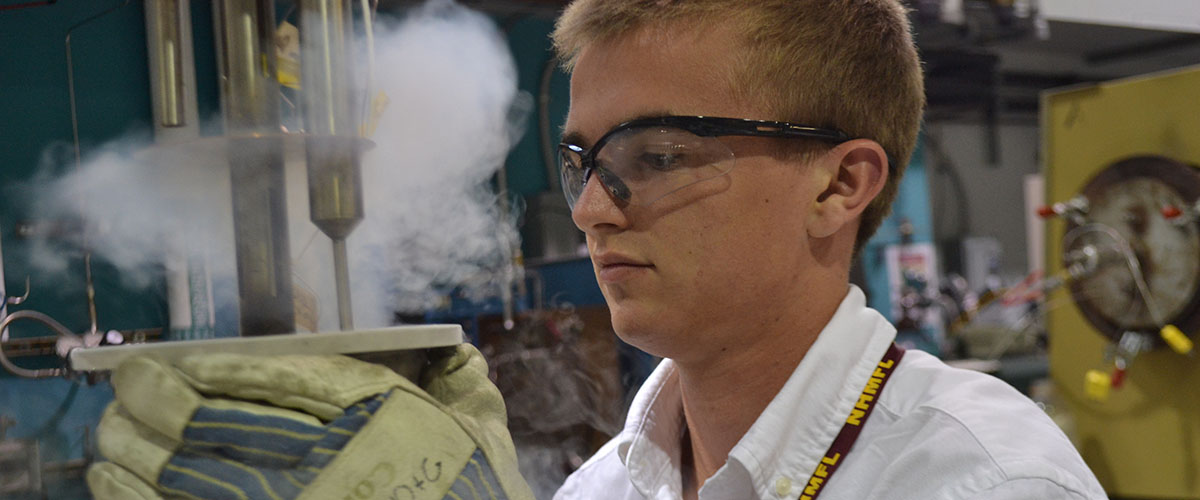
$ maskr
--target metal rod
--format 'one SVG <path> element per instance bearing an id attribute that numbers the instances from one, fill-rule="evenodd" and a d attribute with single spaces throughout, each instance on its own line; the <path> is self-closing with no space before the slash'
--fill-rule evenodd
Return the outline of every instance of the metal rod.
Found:
<path id="1" fill-rule="evenodd" d="M 363 103 L 359 118 L 360 122 L 358 126 L 362 126 L 370 119 L 375 83 L 375 53 L 373 29 L 374 11 L 370 0 L 361 0 L 363 15 L 364 32 L 366 40 L 366 70 L 367 74 L 366 81 L 363 86 L 364 92 L 362 99 Z"/>
<path id="2" fill-rule="evenodd" d="M 130 4 L 132 0 L 125 0 L 119 4 L 91 16 L 71 26 L 67 31 L 64 41 L 67 68 L 69 101 L 72 130 L 74 160 L 76 169 L 81 168 L 81 149 L 73 66 L 72 36 L 75 30 L 93 21 L 118 10 Z M 0 348 L 0 363 L 15 374 L 30 377 L 44 377 L 56 376 L 66 373 L 61 370 L 25 370 L 10 364 Z M 89 313 L 91 322 L 91 332 L 96 333 L 97 327 L 94 299 L 95 293 L 91 278 L 90 255 L 89 251 L 85 256 Z M 79 201 L 81 206 L 80 213 L 87 213 L 86 197 Z M 47 316 L 42 321 L 52 327 L 59 324 Z M 83 236 L 83 248 L 88 248 L 88 231 L 85 230 Z M 15 314 L 7 316 L 4 320 L 5 326 L 10 322 Z M 32 315 L 42 315 L 31 311 L 20 311 L 30 313 L 31 318 L 41 320 Z M 7 339 L 7 331 L 2 335 Z M 67 334 L 73 334 L 64 328 Z M 23 370 L 23 374 L 14 370 Z"/>
<path id="3" fill-rule="evenodd" d="M 5 287 L 5 283 L 2 244 L 0 247 L 0 321 L 7 315 L 7 306 L 14 302 L 7 296 L 7 290 Z M 27 278 L 26 294 L 28 292 L 28 276 Z M 0 334 L 6 335 L 6 333 L 0 330 Z M 0 430 L 0 436 L 4 433 Z"/>
<path id="4" fill-rule="evenodd" d="M 556 193 L 562 190 L 556 155 L 556 148 L 551 135 L 550 114 L 549 108 L 551 83 L 558 66 L 555 57 L 550 57 L 544 64 L 540 78 L 538 100 L 538 113 L 539 143 L 543 160 L 543 167 L 546 171 L 548 190 Z"/>
<path id="5" fill-rule="evenodd" d="M 11 338 L 2 344 L 6 356 L 10 359 L 22 357 L 57 355 L 60 337 L 56 335 L 31 337 Z M 154 342 L 163 340 L 163 328 L 149 328 L 120 331 L 120 336 L 124 339 L 143 339 L 148 342 Z"/>
<path id="6" fill-rule="evenodd" d="M 347 248 L 345 239 L 334 239 L 333 244 L 333 253 L 340 328 L 344 331 L 354 330 L 350 290 Z"/>
<path id="7" fill-rule="evenodd" d="M 95 301 L 95 289 L 92 276 L 91 257 L 91 252 L 87 251 L 84 257 L 86 284 L 87 303 L 88 307 L 90 323 L 90 328 L 89 332 L 95 335 L 98 331 L 97 315 Z"/>
<path id="8" fill-rule="evenodd" d="M 506 330 L 512 330 L 515 325 L 514 315 L 515 307 L 513 293 L 513 286 L 516 279 L 517 252 L 519 252 L 519 245 L 509 238 L 507 231 L 502 230 L 499 235 L 506 250 L 506 260 L 503 271 L 503 278 L 500 291 L 503 309 L 503 325 Z M 496 175 L 498 209 L 498 227 L 502 228 L 506 227 L 510 217 L 510 209 L 508 196 L 506 166 L 502 164 Z"/>
<path id="9" fill-rule="evenodd" d="M 65 46 L 68 77 L 69 100 L 72 126 L 74 153 L 76 167 L 80 167 L 81 159 L 80 142 L 78 128 L 77 106 L 75 94 L 71 40 L 73 32 L 78 28 L 94 20 L 104 16 L 121 8 L 129 4 L 132 0 L 124 0 L 122 3 L 106 10 L 89 17 L 70 27 L 67 31 L 64 42 Z"/>

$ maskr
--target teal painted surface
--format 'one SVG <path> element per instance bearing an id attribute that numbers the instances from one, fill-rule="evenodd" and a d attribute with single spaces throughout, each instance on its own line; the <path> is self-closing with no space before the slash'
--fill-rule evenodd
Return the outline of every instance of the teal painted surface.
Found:
<path id="1" fill-rule="evenodd" d="M 899 230 L 901 220 L 906 217 L 913 225 L 913 242 L 933 242 L 932 214 L 929 195 L 928 178 L 925 167 L 925 156 L 923 143 L 919 140 L 911 159 L 901 180 L 897 198 L 894 203 L 892 214 L 883 222 L 878 230 L 868 243 L 868 247 L 878 247 L 900 243 L 901 237 Z"/>
<path id="2" fill-rule="evenodd" d="M 30 266 L 32 247 L 13 231 L 18 223 L 46 222 L 28 208 L 35 194 L 30 185 L 37 175 L 54 176 L 72 169 L 71 131 L 64 38 L 69 26 L 121 2 L 113 1 L 63 0 L 51 6 L 0 12 L 0 124 L 0 239 L 3 243 L 6 289 L 18 293 L 27 275 L 32 281 L 32 293 L 25 307 L 41 310 L 76 331 L 89 326 L 84 287 L 83 253 L 78 244 L 78 231 L 56 240 L 54 251 L 69 256 L 70 264 L 65 277 L 43 275 Z M 150 109 L 143 13 L 140 2 L 135 2 L 74 31 L 73 48 L 79 130 L 84 158 L 98 146 L 120 137 L 149 137 Z M 115 270 L 100 259 L 93 262 L 97 292 L 97 308 L 102 329 L 156 328 L 166 322 L 162 286 L 133 290 L 121 287 Z M 49 333 L 41 328 L 14 328 L 14 335 L 44 335 Z"/>
<path id="3" fill-rule="evenodd" d="M 527 129 L 506 160 L 507 186 L 514 205 L 520 214 L 523 253 L 527 256 L 539 256 L 543 250 L 529 246 L 537 239 L 531 235 L 531 231 L 538 231 L 533 226 L 525 224 L 535 220 L 535 216 L 526 210 L 532 200 L 552 190 L 551 196 L 562 197 L 555 180 L 548 177 L 558 169 L 556 163 L 548 168 L 543 149 L 548 145 L 554 152 L 560 140 L 569 105 L 569 76 L 557 67 L 549 37 L 553 27 L 553 20 L 541 17 L 522 16 L 496 20 L 506 35 L 517 66 L 519 89 L 533 97 L 534 106 L 529 117 Z M 543 138 L 539 128 L 540 113 L 544 105 L 549 129 L 549 141 Z M 542 97 L 541 86 L 544 70 L 552 64 L 548 92 Z M 557 161 L 551 156 L 551 162 Z"/>
<path id="4" fill-rule="evenodd" d="M 553 57 L 549 36 L 553 28 L 553 20 L 537 17 L 524 17 L 500 21 L 502 29 L 506 29 L 507 37 L 517 65 L 519 88 L 534 97 L 535 107 L 525 134 L 508 157 L 506 167 L 510 192 L 527 198 L 548 190 L 552 184 L 547 178 L 547 169 L 542 152 L 543 144 L 538 127 L 538 107 L 542 105 L 539 96 L 543 70 Z M 548 106 L 550 131 L 550 146 L 555 146 L 559 143 L 569 104 L 569 77 L 555 66 L 550 82 Z"/>
<path id="5" fill-rule="evenodd" d="M 913 225 L 912 243 L 933 243 L 933 222 L 929 192 L 929 182 L 925 166 L 923 142 L 919 138 L 917 146 L 902 178 L 892 212 L 864 248 L 860 257 L 860 264 L 863 270 L 869 306 L 881 312 L 894 323 L 899 319 L 893 318 L 885 256 L 886 248 L 902 243 L 900 227 L 905 219 Z M 937 331 L 907 332 L 901 331 L 898 338 L 936 355 L 940 350 L 937 342 L 930 341 L 937 338 Z"/>

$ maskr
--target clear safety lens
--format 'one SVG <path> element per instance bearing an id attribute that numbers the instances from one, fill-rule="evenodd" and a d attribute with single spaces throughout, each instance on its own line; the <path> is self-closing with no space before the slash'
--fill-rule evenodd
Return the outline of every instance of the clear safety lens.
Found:
<path id="1" fill-rule="evenodd" d="M 569 207 L 573 208 L 586 183 L 585 172 L 582 166 L 582 160 L 581 155 L 578 151 L 574 151 L 565 146 L 560 146 L 559 150 L 558 159 L 561 185 Z"/>
<path id="2" fill-rule="evenodd" d="M 614 197 L 632 205 L 647 205 L 690 185 L 724 175 L 732 169 L 734 162 L 733 152 L 716 137 L 702 137 L 680 129 L 656 126 L 622 130 L 608 137 L 596 154 L 594 167 L 596 175 Z M 564 189 L 569 203 L 573 208 L 586 183 L 580 152 L 562 148 L 560 158 Z"/>

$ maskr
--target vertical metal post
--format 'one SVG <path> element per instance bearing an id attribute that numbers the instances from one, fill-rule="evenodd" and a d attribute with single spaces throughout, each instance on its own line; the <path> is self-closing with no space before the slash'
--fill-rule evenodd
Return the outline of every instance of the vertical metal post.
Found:
<path id="1" fill-rule="evenodd" d="M 294 331 L 294 311 L 284 177 L 284 152 L 280 132 L 279 85 L 276 77 L 273 38 L 275 22 L 273 0 L 218 0 L 214 5 L 221 94 L 226 133 L 231 138 L 226 149 L 231 170 L 236 257 L 240 302 L 241 336 L 287 333 Z"/>

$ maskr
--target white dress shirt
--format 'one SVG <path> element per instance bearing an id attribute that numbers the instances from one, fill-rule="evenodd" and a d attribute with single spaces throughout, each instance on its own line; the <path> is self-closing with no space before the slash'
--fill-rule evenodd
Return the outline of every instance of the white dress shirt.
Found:
<path id="1" fill-rule="evenodd" d="M 1006 383 L 984 374 L 951 368 L 927 353 L 910 349 L 891 376 L 853 448 L 823 488 L 817 500 L 1034 500 L 1095 500 L 1107 498 L 1100 485 L 1066 437 L 1041 409 Z M 880 313 L 866 307 L 864 294 L 854 286 L 787 382 L 729 454 L 728 460 L 699 490 L 699 499 L 798 499 L 818 464 L 842 426 L 876 366 L 894 338 L 896 330 Z M 638 392 L 623 430 L 566 480 L 554 499 L 681 499 L 680 446 L 684 423 L 678 376 L 672 360 L 663 360 Z"/>

